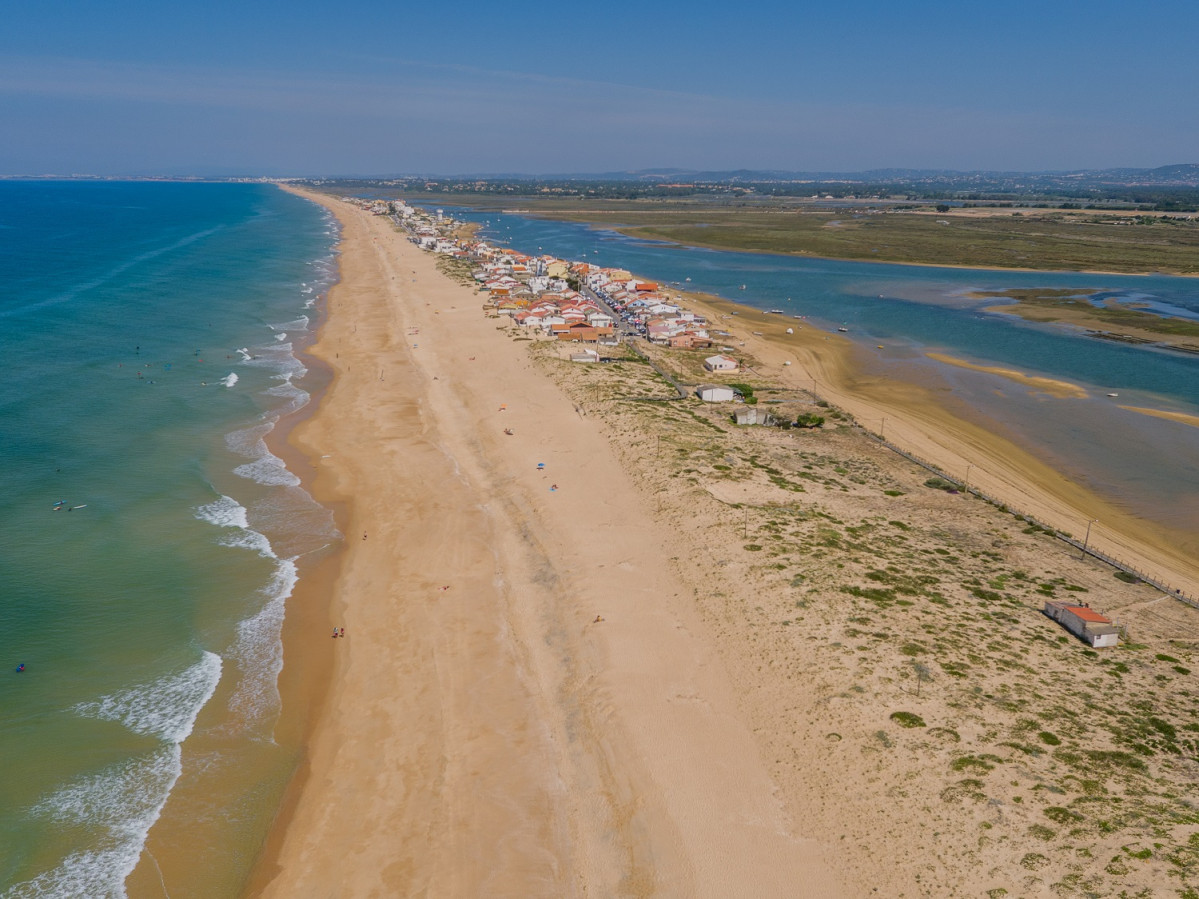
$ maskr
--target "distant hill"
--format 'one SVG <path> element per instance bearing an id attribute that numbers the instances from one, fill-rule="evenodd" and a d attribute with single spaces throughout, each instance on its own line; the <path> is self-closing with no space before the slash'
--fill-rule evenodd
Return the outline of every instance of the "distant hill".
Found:
<path id="1" fill-rule="evenodd" d="M 1199 187 L 1199 163 L 1184 163 L 1145 169 L 1123 168 L 1053 172 L 968 171 L 888 168 L 856 172 L 757 170 L 747 169 L 712 171 L 661 168 L 620 172 L 527 176 L 530 180 L 687 182 L 698 183 L 826 183 L 954 185 L 965 183 L 978 184 L 1022 183 L 1043 186 L 1077 187 L 1086 183 L 1133 186 L 1146 185 L 1181 187 Z"/>
<path id="2" fill-rule="evenodd" d="M 806 199 L 811 197 L 872 201 L 1034 206 L 1085 209 L 1112 209 L 1199 212 L 1199 163 L 1183 163 L 1147 168 L 1030 172 L 976 171 L 889 168 L 857 172 L 806 172 L 775 170 L 695 170 L 669 167 L 601 173 L 519 174 L 400 175 L 387 178 L 332 179 L 347 189 L 418 191 L 459 195 L 539 196 L 580 197 L 595 199 L 677 198 L 701 195 L 739 200 L 778 201 L 784 198 Z"/>
<path id="3" fill-rule="evenodd" d="M 602 182 L 678 184 L 833 184 L 959 186 L 999 189 L 1004 187 L 1073 188 L 1089 185 L 1199 187 L 1199 163 L 1183 163 L 1150 168 L 1118 168 L 1091 170 L 1021 172 L 1015 171 L 970 171 L 894 168 L 874 169 L 860 172 L 767 170 L 742 169 L 730 170 L 700 170 L 666 167 L 593 173 L 576 172 L 535 174 L 511 172 L 466 173 L 452 174 L 415 173 L 380 176 L 333 176 L 329 180 L 378 181 L 414 181 L 424 179 L 435 181 L 542 182 Z"/>

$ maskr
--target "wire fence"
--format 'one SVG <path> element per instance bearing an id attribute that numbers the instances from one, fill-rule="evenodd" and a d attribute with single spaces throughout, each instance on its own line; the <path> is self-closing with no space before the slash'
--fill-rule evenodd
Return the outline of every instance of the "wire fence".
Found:
<path id="1" fill-rule="evenodd" d="M 1061 541 L 1079 549 L 1083 555 L 1090 556 L 1188 605 L 1199 609 L 1199 598 L 1159 577 L 1141 570 L 1131 563 L 1101 551 L 1052 525 L 1039 520 L 1031 514 L 998 497 L 989 494 L 947 473 L 935 464 L 890 442 L 880 435 L 874 433 L 855 422 L 855 426 L 880 445 L 912 462 L 946 481 L 1002 510 L 1010 513 Z"/>

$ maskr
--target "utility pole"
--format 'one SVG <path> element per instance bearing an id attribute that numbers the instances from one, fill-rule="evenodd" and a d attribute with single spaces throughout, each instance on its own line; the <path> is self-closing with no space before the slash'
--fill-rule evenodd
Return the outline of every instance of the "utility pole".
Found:
<path id="1" fill-rule="evenodd" d="M 1092 524 L 1098 523 L 1098 519 L 1088 520 L 1086 533 L 1082 549 L 1082 554 L 1081 558 L 1085 558 L 1087 551 Z"/>

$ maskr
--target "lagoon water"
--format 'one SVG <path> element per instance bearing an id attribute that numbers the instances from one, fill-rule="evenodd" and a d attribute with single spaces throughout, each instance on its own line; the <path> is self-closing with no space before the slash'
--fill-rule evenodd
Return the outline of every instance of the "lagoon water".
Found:
<path id="1" fill-rule="evenodd" d="M 209 800 L 183 809 L 192 849 L 203 847 L 204 886 L 171 883 L 171 895 L 232 895 L 245 878 L 295 763 L 296 750 L 273 739 L 279 713 L 280 627 L 299 563 L 340 540 L 329 512 L 314 503 L 263 440 L 281 417 L 303 406 L 323 376 L 307 372 L 296 353 L 311 340 L 318 302 L 335 276 L 335 222 L 317 207 L 268 185 L 155 183 L 0 182 L 0 340 L 4 370 L 0 385 L 0 722 L 0 897 L 120 896 L 156 820 L 167 820 L 180 788 Z"/>
<path id="2" fill-rule="evenodd" d="M 543 220 L 515 214 L 449 209 L 457 218 L 483 223 L 480 235 L 526 253 L 543 253 L 626 269 L 642 277 L 716 295 L 763 310 L 776 309 L 808 319 L 796 324 L 833 331 L 842 326 L 859 346 L 870 372 L 933 387 L 954 411 L 1018 442 L 1066 474 L 1131 512 L 1188 534 L 1199 535 L 1199 428 L 1123 410 L 1117 403 L 1199 415 L 1199 356 L 1104 342 L 1064 328 L 1028 323 L 1013 316 L 983 311 L 998 301 L 969 299 L 973 291 L 1036 287 L 1095 290 L 1177 315 L 1199 317 L 1199 278 L 916 267 L 709 250 L 633 238 L 583 224 Z M 1087 389 L 1087 399 L 1062 399 L 1039 394 L 999 376 L 947 366 L 926 357 L 932 351 L 975 362 L 1070 381 Z"/>

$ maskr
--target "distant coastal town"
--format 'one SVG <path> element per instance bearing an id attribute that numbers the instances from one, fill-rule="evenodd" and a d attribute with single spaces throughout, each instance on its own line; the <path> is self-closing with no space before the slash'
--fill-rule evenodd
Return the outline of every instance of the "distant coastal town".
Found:
<path id="1" fill-rule="evenodd" d="M 559 340 L 595 345 L 597 350 L 580 354 L 578 361 L 598 360 L 598 347 L 619 345 L 624 336 L 639 336 L 655 344 L 677 349 L 716 349 L 715 354 L 704 361 L 704 367 L 711 372 L 727 372 L 739 369 L 734 347 L 719 342 L 730 337 L 729 332 L 712 328 L 706 317 L 685 307 L 683 298 L 658 283 L 636 277 L 626 270 L 561 259 L 548 254 L 532 256 L 462 234 L 463 224 L 437 211 L 432 213 L 401 201 L 375 200 L 346 197 L 341 198 L 376 215 L 390 217 L 422 249 L 472 263 L 472 278 L 486 291 L 497 314 L 509 316 L 515 324 Z"/>

